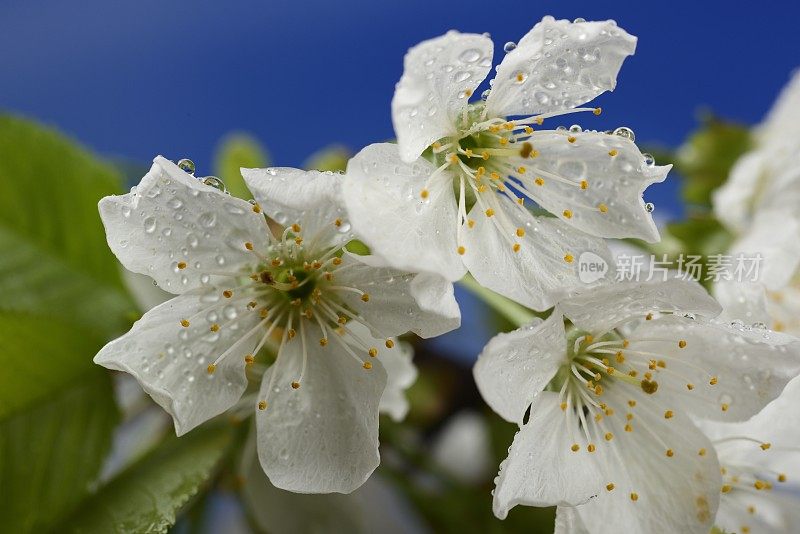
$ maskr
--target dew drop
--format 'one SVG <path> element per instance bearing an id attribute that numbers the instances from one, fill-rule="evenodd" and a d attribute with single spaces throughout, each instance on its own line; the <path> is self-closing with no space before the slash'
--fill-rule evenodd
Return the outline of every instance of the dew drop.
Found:
<path id="1" fill-rule="evenodd" d="M 655 207 L 653 203 L 649 203 L 649 202 L 644 205 L 645 210 L 649 213 L 651 213 L 654 211 Z"/>
<path id="2" fill-rule="evenodd" d="M 459 58 L 462 62 L 467 63 L 474 63 L 480 59 L 482 54 L 479 50 L 475 49 L 467 49 L 460 54 Z"/>
<path id="3" fill-rule="evenodd" d="M 156 230 L 157 224 L 156 219 L 153 217 L 149 217 L 144 220 L 144 231 L 149 234 L 151 234 Z"/>
<path id="4" fill-rule="evenodd" d="M 212 187 L 226 194 L 228 191 L 223 181 L 215 176 L 208 176 L 201 179 L 204 184 L 208 186 Z"/>
<path id="5" fill-rule="evenodd" d="M 510 52 L 517 48 L 517 44 L 514 42 L 510 41 L 506 43 L 505 44 L 503 48 L 503 49 L 505 53 L 509 53 Z"/>
<path id="6" fill-rule="evenodd" d="M 586 22 L 586 19 L 582 18 L 579 17 L 579 18 L 574 19 L 573 23 L 579 24 L 577 23 L 582 23 Z"/>
<path id="7" fill-rule="evenodd" d="M 581 126 L 575 124 L 571 126 L 570 125 L 569 131 L 572 133 L 578 133 L 582 132 L 582 130 Z"/>
<path id="8" fill-rule="evenodd" d="M 644 154 L 643 155 L 644 161 L 646 166 L 651 167 L 655 165 L 655 159 L 652 154 L 646 153 Z"/>
<path id="9" fill-rule="evenodd" d="M 635 141 L 635 136 L 634 131 L 627 127 L 618 127 L 613 131 L 613 135 L 625 138 L 631 141 Z"/>
<path id="10" fill-rule="evenodd" d="M 177 164 L 180 169 L 192 175 L 195 171 L 195 163 L 190 159 L 185 158 L 179 160 Z"/>
<path id="11" fill-rule="evenodd" d="M 490 89 L 486 89 L 486 90 L 482 92 L 480 96 L 481 100 L 486 101 L 491 93 L 491 91 Z"/>

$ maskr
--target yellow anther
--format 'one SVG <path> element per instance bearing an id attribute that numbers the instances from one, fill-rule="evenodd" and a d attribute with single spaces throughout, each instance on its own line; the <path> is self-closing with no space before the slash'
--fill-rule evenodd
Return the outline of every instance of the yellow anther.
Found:
<path id="1" fill-rule="evenodd" d="M 575 443 L 571 446 L 571 450 L 574 452 L 577 452 L 580 448 L 580 446 L 576 443 Z"/>
<path id="2" fill-rule="evenodd" d="M 524 198 L 520 197 L 521 198 L 517 198 L 517 200 L 516 200 L 519 205 L 524 205 Z"/>
<path id="3" fill-rule="evenodd" d="M 478 191 L 479 193 L 483 193 L 487 191 L 488 189 L 488 187 L 484 184 L 482 184 L 478 186 Z"/>
<path id="4" fill-rule="evenodd" d="M 378 355 L 378 349 L 374 347 L 370 347 L 368 351 L 369 356 L 374 358 L 375 357 Z"/>
<path id="5" fill-rule="evenodd" d="M 488 208 L 487 210 L 486 208 L 485 215 L 488 217 L 492 217 L 494 214 L 495 213 L 493 209 L 492 208 Z"/>
<path id="6" fill-rule="evenodd" d="M 690 383 L 689 382 L 686 386 L 689 391 L 690 389 L 690 391 L 694 389 L 694 385 Z"/>
<path id="7" fill-rule="evenodd" d="M 501 137 L 499 140 L 500 145 L 504 146 L 508 144 L 508 138 L 504 137 Z"/>
<path id="8" fill-rule="evenodd" d="M 233 296 L 233 292 L 230 290 L 224 290 L 223 292 L 223 296 L 226 298 L 230 298 Z"/>
<path id="9" fill-rule="evenodd" d="M 258 203 L 254 203 L 252 206 L 252 211 L 256 213 L 261 213 L 261 208 L 259 204 Z"/>
<path id="10" fill-rule="evenodd" d="M 612 157 L 617 156 L 618 152 L 616 149 L 613 149 L 608 152 L 608 155 Z"/>
<path id="11" fill-rule="evenodd" d="M 750 515 L 755 514 L 756 510 L 755 506 L 750 505 L 750 506 L 747 507 L 747 510 Z"/>
<path id="12" fill-rule="evenodd" d="M 545 182 L 544 182 L 543 178 L 539 177 L 537 177 L 534 181 L 534 183 L 538 186 L 543 186 Z"/>
<path id="13" fill-rule="evenodd" d="M 610 483 L 606 485 L 607 492 L 608 491 L 612 491 L 615 487 L 616 486 L 612 483 Z"/>
<path id="14" fill-rule="evenodd" d="M 733 486 L 726 484 L 721 487 L 721 492 L 723 493 L 727 493 L 731 491 Z"/>
<path id="15" fill-rule="evenodd" d="M 524 131 L 526 135 L 531 135 L 533 132 L 533 128 L 529 126 L 525 125 L 527 126 L 524 126 Z"/>
<path id="16" fill-rule="evenodd" d="M 674 455 L 674 451 L 671 449 L 667 449 L 665 453 L 667 457 L 673 457 Z"/>
<path id="17" fill-rule="evenodd" d="M 566 402 L 562 402 L 560 405 L 561 410 L 564 411 L 565 411 L 567 407 L 567 403 Z"/>
<path id="18" fill-rule="evenodd" d="M 296 330 L 292 328 L 290 328 L 287 332 L 287 336 L 290 340 L 296 337 Z"/>
<path id="19" fill-rule="evenodd" d="M 602 203 L 601 202 L 598 206 L 598 210 L 602 213 L 606 213 L 608 212 L 608 208 L 606 204 Z"/>
<path id="20" fill-rule="evenodd" d="M 587 180 L 582 180 L 580 183 L 580 187 L 583 191 L 584 190 L 588 189 L 589 185 Z"/>
<path id="21" fill-rule="evenodd" d="M 211 325 L 210 330 L 212 332 L 216 332 L 220 330 L 220 325 L 216 323 L 215 323 Z"/>
<path id="22" fill-rule="evenodd" d="M 298 233 L 302 230 L 300 225 L 295 223 L 295 224 L 290 225 L 293 232 Z"/>
<path id="23" fill-rule="evenodd" d="M 598 107 L 594 109 L 593 112 L 596 115 L 600 115 L 602 112 L 602 108 Z"/>
<path id="24" fill-rule="evenodd" d="M 420 193 L 420 197 L 424 199 L 428 198 L 429 196 L 429 191 L 426 189 L 422 189 Z"/>
<path id="25" fill-rule="evenodd" d="M 574 143 L 576 141 L 576 137 L 572 136 L 569 136 L 567 139 L 569 143 Z"/>
<path id="26" fill-rule="evenodd" d="M 470 97 L 473 93 L 474 92 L 470 89 L 465 89 L 464 92 L 465 97 Z"/>
<path id="27" fill-rule="evenodd" d="M 335 218 L 334 225 L 337 227 L 341 227 L 343 223 L 342 219 L 341 218 L 337 218 L 336 220 Z"/>
<path id="28" fill-rule="evenodd" d="M 638 376 L 638 372 L 636 370 L 632 370 L 628 372 L 628 375 L 632 377 L 636 377 Z"/>
<path id="29" fill-rule="evenodd" d="M 594 388 L 594 393 L 599 396 L 602 395 L 603 391 L 603 390 L 602 386 L 598 384 Z M 595 378 L 599 380 L 600 377 L 598 376 Z"/>
<path id="30" fill-rule="evenodd" d="M 216 365 L 212 363 L 208 365 L 207 370 L 208 374 L 212 374 L 214 373 L 216 369 Z"/>
<path id="31" fill-rule="evenodd" d="M 630 499 L 635 502 L 639 499 L 638 494 L 634 492 L 633 491 L 630 495 Z"/>
<path id="32" fill-rule="evenodd" d="M 183 318 L 180 322 L 181 326 L 185 328 L 187 328 L 190 326 L 190 322 L 188 320 L 184 319 Z"/>
<path id="33" fill-rule="evenodd" d="M 596 449 L 595 445 L 590 443 L 587 447 L 587 451 L 591 453 L 595 451 Z"/>
<path id="34" fill-rule="evenodd" d="M 521 166 L 517 168 L 518 175 L 519 174 L 523 174 L 525 173 L 527 169 L 523 166 Z"/>
<path id="35" fill-rule="evenodd" d="M 475 221 L 471 219 L 468 219 L 467 221 L 467 225 L 469 228 L 473 228 L 475 224 Z"/>
<path id="36" fill-rule="evenodd" d="M 264 410 L 267 408 L 267 402 L 262 400 L 258 402 L 258 409 L 263 411 Z"/>
<path id="37" fill-rule="evenodd" d="M 250 354 L 247 354 L 244 359 L 246 364 L 250 364 L 254 363 L 255 359 L 254 355 Z"/>
<path id="38" fill-rule="evenodd" d="M 517 82 L 523 82 L 525 79 L 525 75 L 523 72 L 519 72 L 516 74 L 516 78 Z"/>
<path id="39" fill-rule="evenodd" d="M 701 448 L 700 450 L 699 448 L 698 455 L 701 456 L 705 456 L 707 452 L 705 448 Z"/>
<path id="40" fill-rule="evenodd" d="M 519 226 L 516 230 L 516 235 L 519 237 L 524 237 L 525 233 L 525 232 L 524 228 L 520 227 Z"/>
<path id="41" fill-rule="evenodd" d="M 328 339 L 326 338 L 321 338 L 319 341 L 320 346 L 326 346 L 328 343 Z"/>
<path id="42" fill-rule="evenodd" d="M 687 342 L 684 340 L 679 340 L 678 345 L 681 349 L 686 347 L 687 346 Z"/>
<path id="43" fill-rule="evenodd" d="M 251 301 L 247 303 L 247 308 L 253 310 L 251 309 L 255 309 L 257 306 L 257 302 L 255 301 Z"/>
<path id="44" fill-rule="evenodd" d="M 291 385 L 292 389 L 299 389 L 300 387 L 300 382 L 298 381 L 294 381 L 290 383 L 292 384 Z"/>
<path id="45" fill-rule="evenodd" d="M 385 342 L 385 344 L 386 348 L 390 349 L 394 347 L 395 343 L 392 339 L 387 339 Z"/>
<path id="46" fill-rule="evenodd" d="M 673 417 L 674 415 L 673 411 L 671 410 L 666 410 L 664 414 L 665 419 L 669 419 Z"/>
<path id="47" fill-rule="evenodd" d="M 367 302 L 370 300 L 370 296 L 368 293 L 364 293 L 361 297 L 361 299 L 363 302 Z"/>
<path id="48" fill-rule="evenodd" d="M 535 121 L 537 125 L 542 125 L 544 120 L 542 117 L 537 117 Z"/>
<path id="49" fill-rule="evenodd" d="M 780 473 L 777 478 L 778 482 L 786 482 L 787 478 L 786 474 Z"/>
<path id="50" fill-rule="evenodd" d="M 631 407 L 635 407 L 636 405 L 636 401 L 634 400 L 630 400 L 629 399 L 628 404 Z"/>
<path id="51" fill-rule="evenodd" d="M 500 179 L 501 177 L 499 173 L 494 171 L 490 173 L 490 178 L 495 181 L 501 180 Z"/>
<path id="52" fill-rule="evenodd" d="M 760 444 L 760 448 L 765 451 L 771 448 L 771 443 L 767 442 Z"/>
<path id="53" fill-rule="evenodd" d="M 574 260 L 574 256 L 569 253 L 567 253 L 563 258 L 566 263 L 572 263 Z"/>
<path id="54" fill-rule="evenodd" d="M 499 132 L 500 130 L 500 126 L 496 125 L 490 125 L 488 129 L 489 129 L 490 132 L 495 133 Z"/>
<path id="55" fill-rule="evenodd" d="M 515 243 L 512 247 L 512 250 L 516 253 L 518 253 L 521 248 L 521 246 L 519 243 Z"/>
<path id="56" fill-rule="evenodd" d="M 718 382 L 718 378 L 715 376 L 714 376 L 709 380 L 709 384 L 712 385 L 712 386 L 717 384 Z"/>
<path id="57" fill-rule="evenodd" d="M 252 251 L 254 247 L 252 243 L 250 242 L 245 242 L 244 245 L 247 250 Z"/>
<path id="58" fill-rule="evenodd" d="M 513 121 L 509 121 L 505 123 L 504 123 L 503 127 L 507 130 L 510 131 L 514 129 L 515 127 L 515 125 Z"/>
<path id="59" fill-rule="evenodd" d="M 604 439 L 607 441 L 610 441 L 614 438 L 613 433 L 609 432 L 604 435 Z"/>
<path id="60" fill-rule="evenodd" d="M 646 379 L 643 379 L 640 384 L 641 388 L 645 393 L 649 394 L 653 394 L 657 391 L 658 387 L 658 382 Z"/>
<path id="61" fill-rule="evenodd" d="M 756 480 L 753 485 L 757 490 L 763 490 L 763 489 L 767 488 L 767 483 L 761 480 Z"/>
<path id="62" fill-rule="evenodd" d="M 432 146 L 432 148 L 437 150 L 441 148 L 441 143 L 437 141 L 438 142 L 434 142 L 431 146 Z"/>
<path id="63" fill-rule="evenodd" d="M 572 218 L 572 211 L 568 209 L 567 209 L 562 212 L 562 213 L 565 218 L 570 219 Z"/>
<path id="64" fill-rule="evenodd" d="M 182 262 L 178 262 L 177 267 L 181 270 L 185 269 L 187 266 L 187 264 L 185 262 L 181 261 Z"/>
<path id="65" fill-rule="evenodd" d="M 372 368 L 372 363 L 368 361 L 364 361 L 362 367 L 367 370 L 368 370 Z"/>
<path id="66" fill-rule="evenodd" d="M 464 151 L 465 155 L 469 158 L 472 158 L 473 154 L 473 151 L 470 149 L 465 149 Z"/>
<path id="67" fill-rule="evenodd" d="M 728 411 L 729 407 L 730 406 L 726 403 L 722 403 L 724 404 L 721 404 L 721 410 L 724 412 Z"/>
<path id="68" fill-rule="evenodd" d="M 267 308 L 263 308 L 259 311 L 259 315 L 261 318 L 265 318 L 267 317 L 269 313 L 269 309 Z"/>
<path id="69" fill-rule="evenodd" d="M 490 157 L 490 155 L 488 151 L 483 151 L 481 155 L 481 156 L 484 160 L 488 160 Z"/>
<path id="70" fill-rule="evenodd" d="M 457 164 L 459 161 L 458 155 L 456 153 L 452 153 L 448 155 L 448 159 L 451 164 Z"/>
<path id="71" fill-rule="evenodd" d="M 298 245 L 302 244 L 303 240 L 303 238 L 299 236 L 294 239 L 294 240 L 297 245 Z"/>
<path id="72" fill-rule="evenodd" d="M 523 159 L 529 157 L 533 151 L 533 145 L 529 142 L 522 142 L 522 146 L 520 150 L 520 155 Z"/>
<path id="73" fill-rule="evenodd" d="M 633 431 L 633 427 L 629 424 L 626 424 L 624 428 L 625 431 L 627 432 L 631 432 Z"/>

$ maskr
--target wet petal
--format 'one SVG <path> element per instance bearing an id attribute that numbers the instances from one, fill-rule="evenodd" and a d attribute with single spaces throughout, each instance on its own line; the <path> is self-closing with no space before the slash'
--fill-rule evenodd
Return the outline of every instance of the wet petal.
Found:
<path id="1" fill-rule="evenodd" d="M 507 420 L 521 424 L 527 408 L 551 380 L 564 360 L 567 342 L 562 314 L 557 309 L 546 321 L 536 320 L 532 324 L 509 333 L 501 333 L 492 338 L 480 354 L 473 370 L 475 380 L 482 397 L 493 410 Z"/>
<path id="2" fill-rule="evenodd" d="M 542 310 L 551 307 L 557 300 L 575 292 L 587 290 L 601 283 L 604 279 L 592 277 L 581 280 L 579 269 L 580 257 L 589 258 L 607 266 L 612 265 L 611 256 L 604 241 L 573 229 L 551 217 L 534 217 L 512 201 L 501 197 L 493 216 L 487 217 L 483 206 L 476 204 L 470 212 L 468 218 L 475 221 L 474 228 L 465 227 L 462 234 L 465 250 L 464 262 L 479 284 L 533 309 Z M 518 237 L 517 228 L 524 229 L 524 237 Z M 519 251 L 514 251 L 514 243 L 520 244 Z"/>
<path id="3" fill-rule="evenodd" d="M 253 243 L 256 249 L 265 247 L 267 242 L 267 226 L 262 216 L 252 212 L 250 204 L 204 184 L 179 168 L 174 163 L 159 156 L 134 192 L 119 196 L 104 197 L 99 204 L 99 211 L 105 227 L 109 246 L 123 265 L 131 271 L 152 277 L 162 289 L 174 294 L 182 293 L 215 281 L 215 276 L 209 272 L 234 270 L 256 258 L 243 246 L 247 242 Z"/>
<path id="4" fill-rule="evenodd" d="M 378 358 L 373 360 L 371 369 L 366 370 L 340 346 L 338 338 L 323 347 L 316 342 L 323 334 L 315 327 L 309 327 L 306 334 L 307 368 L 299 389 L 292 388 L 291 383 L 300 377 L 303 359 L 303 333 L 283 347 L 277 363 L 263 376 L 259 399 L 266 399 L 266 409 L 257 409 L 258 452 L 261 465 L 272 483 L 278 488 L 303 493 L 349 493 L 362 485 L 378 465 L 378 416 L 380 399 L 386 385 L 386 373 Z M 273 382 L 272 373 L 277 373 Z"/>
<path id="5" fill-rule="evenodd" d="M 445 136 L 458 134 L 457 123 L 466 107 L 469 98 L 491 69 L 493 50 L 492 41 L 483 35 L 462 33 L 451 31 L 445 35 L 422 42 L 409 50 L 405 57 L 403 75 L 397 85 L 392 103 L 392 117 L 402 160 L 410 163 L 417 159 L 428 146 Z"/>
<path id="6" fill-rule="evenodd" d="M 528 115 L 573 108 L 589 101 L 604 92 L 615 89 L 617 75 L 624 59 L 635 52 L 636 39 L 617 26 L 613 21 L 572 23 L 566 20 L 556 20 L 548 16 L 534 26 L 532 30 L 520 40 L 516 48 L 505 57 L 499 66 L 492 91 L 487 101 L 488 116 Z"/>
<path id="7" fill-rule="evenodd" d="M 432 164 L 422 158 L 408 165 L 400 160 L 396 144 L 374 144 L 365 148 L 349 161 L 344 188 L 344 198 L 355 232 L 370 248 L 373 254 L 379 255 L 396 268 L 408 271 L 437 273 L 452 281 L 460 279 L 466 270 L 457 251 L 456 237 L 457 209 L 452 187 L 452 178 L 447 170 L 428 185 L 429 197 L 423 200 L 420 195 L 428 179 L 435 170 Z"/>
<path id="8" fill-rule="evenodd" d="M 177 434 L 182 435 L 207 420 L 225 411 L 237 402 L 247 386 L 244 357 L 251 351 L 259 340 L 260 330 L 256 327 L 261 320 L 258 314 L 247 308 L 248 299 L 223 298 L 221 288 L 202 295 L 194 294 L 182 295 L 155 307 L 136 322 L 128 333 L 106 345 L 94 358 L 95 363 L 111 369 L 127 372 L 134 376 L 146 392 L 173 417 Z M 207 367 L 223 354 L 227 354 L 216 366 L 212 374 Z M 181 320 L 187 320 L 189 327 L 182 326 Z M 213 325 L 219 325 L 218 331 L 211 331 Z"/>
<path id="9" fill-rule="evenodd" d="M 521 181 L 537 203 L 572 226 L 592 235 L 609 238 L 638 238 L 650 242 L 659 241 L 659 234 L 650 212 L 646 209 L 643 194 L 648 186 L 665 180 L 672 165 L 656 166 L 642 154 L 634 143 L 620 136 L 594 132 L 554 132 L 534 133 L 531 141 L 538 154 L 535 158 L 513 158 L 510 169 L 517 180 Z M 525 169 L 524 173 L 516 172 L 520 168 Z"/>

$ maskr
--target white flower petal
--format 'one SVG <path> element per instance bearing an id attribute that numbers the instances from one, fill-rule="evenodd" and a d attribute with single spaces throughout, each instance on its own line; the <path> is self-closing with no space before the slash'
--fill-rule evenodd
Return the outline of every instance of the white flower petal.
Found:
<path id="1" fill-rule="evenodd" d="M 491 70 L 494 43 L 485 36 L 476 34 L 463 34 L 450 30 L 446 35 L 425 41 L 410 49 L 405 58 L 403 75 L 397 85 L 392 102 L 392 117 L 402 160 L 410 163 L 417 159 L 424 150 L 435 141 L 449 135 L 455 135 L 458 131 L 457 125 L 472 93 Z"/>
<path id="2" fill-rule="evenodd" d="M 516 178 L 523 182 L 538 204 L 574 227 L 592 235 L 609 238 L 638 238 L 650 242 L 658 242 L 659 234 L 651 214 L 644 207 L 643 192 L 649 185 L 664 181 L 672 165 L 661 166 L 649 165 L 635 144 L 629 140 L 615 135 L 593 132 L 572 133 L 551 131 L 534 133 L 531 142 L 538 153 L 537 157 L 530 159 L 514 158 L 511 163 L 515 169 L 526 168 L 525 172 L 516 174 Z M 537 178 L 543 179 L 543 185 L 537 185 Z"/>
<path id="3" fill-rule="evenodd" d="M 722 308 L 697 282 L 672 279 L 665 282 L 624 282 L 605 286 L 594 291 L 566 299 L 559 304 L 563 312 L 578 328 L 598 334 L 605 332 L 634 318 L 639 317 L 643 318 L 648 312 L 667 311 L 681 313 L 695 313 L 710 317 L 718 315 Z"/>
<path id="4" fill-rule="evenodd" d="M 714 284 L 713 291 L 714 295 L 723 308 L 723 312 L 717 319 L 730 322 L 737 320 L 747 324 L 761 323 L 770 326 L 772 321 L 767 310 L 766 292 L 763 284 L 722 280 Z"/>
<path id="5" fill-rule="evenodd" d="M 790 82 L 785 86 L 760 127 L 758 133 L 760 141 L 765 144 L 779 144 L 784 142 L 788 139 L 797 140 L 800 135 L 800 69 L 793 73 Z"/>
<path id="6" fill-rule="evenodd" d="M 579 276 L 579 258 L 583 255 L 612 266 L 610 253 L 604 241 L 573 229 L 552 217 L 533 217 L 509 199 L 499 197 L 500 207 L 492 217 L 487 217 L 480 205 L 476 204 L 470 212 L 469 219 L 476 221 L 473 228 L 464 228 L 462 235 L 466 250 L 464 262 L 477 281 L 483 286 L 526 306 L 539 310 L 548 309 L 558 300 L 571 293 L 588 290 L 602 281 L 582 282 Z M 516 235 L 516 228 L 523 228 L 526 234 L 521 238 Z M 520 250 L 515 253 L 512 247 L 514 243 L 520 243 Z"/>
<path id="7" fill-rule="evenodd" d="M 345 304 L 362 315 L 373 331 L 374 336 L 383 338 L 400 335 L 410 331 L 424 338 L 435 337 L 459 327 L 461 318 L 452 283 L 438 275 L 430 273 L 411 273 L 383 266 L 384 262 L 374 256 L 361 256 L 345 254 L 341 274 L 336 274 L 334 280 L 337 285 L 357 288 L 369 295 L 369 302 L 364 302 L 360 294 L 342 291 L 339 296 Z"/>
<path id="8" fill-rule="evenodd" d="M 748 232 L 733 244 L 729 252 L 734 258 L 741 254 L 751 259 L 758 255 L 762 258 L 758 275 L 758 281 L 762 283 L 769 289 L 780 289 L 788 284 L 800 266 L 800 220 L 797 216 L 795 204 L 791 203 L 778 210 L 764 210 L 757 213 Z"/>
<path id="9" fill-rule="evenodd" d="M 432 446 L 431 457 L 437 466 L 462 483 L 472 485 L 483 483 L 491 473 L 494 461 L 492 457 L 491 436 L 487 421 L 483 415 L 469 409 L 465 409 L 448 418 L 444 426 L 436 436 Z"/>
<path id="10" fill-rule="evenodd" d="M 625 58 L 634 53 L 637 39 L 618 27 L 613 21 L 572 23 L 566 20 L 555 20 L 547 16 L 520 40 L 516 48 L 506 56 L 498 67 L 494 85 L 487 101 L 488 116 L 528 115 L 573 108 L 589 101 L 604 92 L 614 89 L 618 72 Z"/>
<path id="11" fill-rule="evenodd" d="M 387 384 L 380 401 L 379 409 L 381 413 L 386 413 L 395 421 L 399 422 L 405 419 L 410 407 L 405 391 L 416 381 L 418 374 L 417 368 L 413 363 L 413 347 L 408 343 L 395 341 L 395 349 L 381 351 L 380 358 L 387 375 Z"/>
<path id="12" fill-rule="evenodd" d="M 250 204 L 205 185 L 164 158 L 159 156 L 134 192 L 119 196 L 104 197 L 99 204 L 99 211 L 106 229 L 109 247 L 125 267 L 134 272 L 151 276 L 161 288 L 174 294 L 182 293 L 214 281 L 215 276 L 206 274 L 211 271 L 230 270 L 255 258 L 244 247 L 244 242 L 252 242 L 256 248 L 265 247 L 267 242 L 267 227 L 263 217 L 252 212 Z"/>
<path id="13" fill-rule="evenodd" d="M 148 394 L 173 417 L 177 434 L 182 435 L 207 420 L 225 411 L 237 402 L 247 386 L 244 358 L 257 342 L 259 330 L 254 330 L 261 318 L 246 307 L 248 300 L 226 299 L 221 297 L 222 288 L 217 291 L 212 288 L 210 293 L 181 295 L 150 310 L 123 336 L 107 344 L 94 358 L 95 363 L 111 369 L 127 372 L 134 376 Z M 223 354 L 227 354 L 217 365 L 213 373 L 209 375 L 208 366 Z M 180 322 L 183 318 L 190 321 L 190 327 L 183 327 Z M 209 330 L 215 324 L 221 325 L 217 333 Z"/>
<path id="14" fill-rule="evenodd" d="M 590 532 L 583 523 L 577 510 L 577 507 L 571 506 L 558 506 L 556 510 L 555 524 L 554 529 L 554 534 L 590 534 Z"/>
<path id="15" fill-rule="evenodd" d="M 356 233 L 370 248 L 372 253 L 382 257 L 395 267 L 413 272 L 430 272 L 437 273 L 452 281 L 460 279 L 466 270 L 457 252 L 456 235 L 457 209 L 452 187 L 452 178 L 449 173 L 434 180 L 428 187 L 429 197 L 424 200 L 419 196 L 428 178 L 435 170 L 432 164 L 423 159 L 407 165 L 400 160 L 397 144 L 373 144 L 360 151 L 348 164 L 344 189 L 344 197 L 350 219 Z"/>
<path id="16" fill-rule="evenodd" d="M 630 343 L 628 350 L 640 350 L 660 355 L 666 360 L 666 369 L 656 372 L 654 378 L 669 394 L 675 409 L 682 409 L 698 417 L 731 421 L 737 421 L 749 418 L 778 396 L 788 382 L 800 373 L 800 340 L 788 335 L 757 328 L 746 328 L 700 318 L 694 320 L 674 315 L 670 315 L 643 322 L 628 336 Z M 694 385 L 690 391 L 687 387 L 687 383 Z"/>
<path id="17" fill-rule="evenodd" d="M 739 232 L 744 231 L 750 223 L 757 191 L 769 182 L 771 171 L 769 151 L 764 150 L 756 150 L 746 154 L 739 158 L 732 168 L 726 181 L 712 193 L 714 212 L 718 219 L 730 229 Z"/>
<path id="18" fill-rule="evenodd" d="M 621 532 L 677 532 L 691 534 L 707 534 L 713 522 L 719 501 L 721 481 L 719 465 L 712 445 L 685 414 L 676 411 L 670 419 L 664 418 L 662 405 L 657 398 L 639 394 L 635 408 L 628 407 L 628 392 L 623 388 L 607 387 L 603 400 L 617 413 L 603 420 L 604 430 L 614 435 L 611 441 L 604 440 L 602 436 L 595 436 L 597 451 L 589 454 L 583 449 L 576 453 L 591 457 L 597 464 L 605 467 L 603 487 L 593 499 L 575 509 L 591 534 L 617 534 Z M 629 411 L 634 415 L 630 423 L 622 414 Z M 633 430 L 626 432 L 623 426 L 630 424 Z M 610 483 L 615 485 L 610 492 L 605 486 Z M 568 451 L 567 444 L 562 444 L 562 448 Z"/>
<path id="19" fill-rule="evenodd" d="M 264 474 L 257 457 L 255 432 L 251 432 L 244 447 L 240 470 L 243 479 L 242 496 L 255 523 L 265 532 L 290 532 L 297 533 L 334 532 L 345 532 L 360 533 L 365 532 L 364 515 L 362 511 L 362 503 L 357 495 L 327 494 L 316 494 L 306 495 L 281 490 L 275 487 Z"/>
<path id="20" fill-rule="evenodd" d="M 473 370 L 475 380 L 482 397 L 493 410 L 506 420 L 520 424 L 529 405 L 544 389 L 551 380 L 564 360 L 567 347 L 567 343 L 562 315 L 557 308 L 545 322 L 537 318 L 532 324 L 509 333 L 501 333 L 491 339 L 479 356 Z"/>
<path id="21" fill-rule="evenodd" d="M 340 174 L 331 172 L 307 171 L 291 168 L 247 169 L 242 168 L 241 172 L 248 186 L 262 210 L 275 221 L 284 226 L 299 224 L 302 229 L 302 236 L 317 244 L 323 243 L 330 246 L 346 243 L 354 238 L 341 197 L 341 189 L 345 178 Z"/>
<path id="22" fill-rule="evenodd" d="M 339 346 L 339 339 L 332 339 L 325 348 L 316 343 L 323 335 L 316 327 L 309 327 L 306 333 L 307 368 L 299 389 L 293 389 L 290 384 L 300 377 L 303 357 L 302 333 L 283 347 L 278 361 L 263 377 L 259 399 L 267 399 L 267 409 L 257 411 L 258 451 L 261 464 L 272 483 L 278 488 L 303 493 L 349 493 L 361 486 L 379 464 L 378 443 L 378 415 L 380 399 L 386 385 L 386 373 L 378 358 L 372 361 L 372 369 L 366 370 Z M 276 373 L 272 390 L 268 391 L 272 373 Z"/>
<path id="23" fill-rule="evenodd" d="M 734 490 L 722 496 L 715 524 L 719 528 L 724 529 L 724 532 L 744 532 L 743 526 L 748 527 L 750 533 L 767 534 L 794 534 L 800 521 L 800 511 L 796 494 L 790 491 L 773 490 L 768 492 L 738 491 Z M 748 511 L 752 507 L 755 512 Z"/>
<path id="24" fill-rule="evenodd" d="M 594 457 L 585 451 L 587 443 L 579 430 L 566 424 L 565 412 L 560 409 L 558 393 L 544 392 L 531 407 L 530 419 L 516 435 L 507 457 L 501 465 L 494 492 L 493 509 L 497 518 L 504 519 L 510 509 L 517 505 L 548 506 L 556 504 L 573 505 L 586 502 L 597 494 L 604 484 Z M 580 444 L 581 452 L 576 454 L 570 448 L 572 443 Z"/>

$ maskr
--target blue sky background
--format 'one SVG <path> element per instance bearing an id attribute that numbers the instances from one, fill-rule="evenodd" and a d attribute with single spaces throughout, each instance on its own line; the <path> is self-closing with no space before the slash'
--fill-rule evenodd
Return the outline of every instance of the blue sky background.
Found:
<path id="1" fill-rule="evenodd" d="M 613 19 L 640 39 L 636 55 L 624 63 L 617 90 L 595 101 L 605 110 L 600 118 L 587 113 L 577 117 L 584 127 L 601 129 L 624 125 L 634 128 L 639 142 L 678 145 L 696 125 L 697 110 L 707 107 L 724 117 L 750 123 L 758 122 L 800 59 L 799 2 L 760 5 L 729 2 L 670 1 L 661 3 L 581 1 L 486 1 L 432 2 L 428 0 L 272 0 L 248 1 L 83 0 L 76 2 L 33 0 L 0 0 L 0 110 L 20 113 L 55 126 L 102 154 L 147 164 L 159 152 L 173 159 L 190 156 L 198 165 L 198 172 L 209 172 L 214 148 L 223 135 L 233 130 L 251 133 L 270 149 L 275 165 L 298 166 L 314 151 L 335 142 L 354 148 L 393 137 L 389 105 L 405 51 L 417 42 L 452 30 L 492 33 L 498 59 L 505 41 L 517 41 L 546 13 L 560 18 Z M 645 198 L 656 203 L 660 212 L 678 212 L 675 179 L 649 189 Z M 478 336 L 480 317 L 470 317 L 465 331 Z"/>

